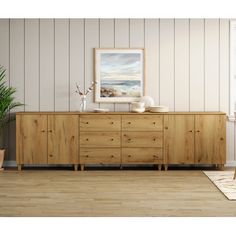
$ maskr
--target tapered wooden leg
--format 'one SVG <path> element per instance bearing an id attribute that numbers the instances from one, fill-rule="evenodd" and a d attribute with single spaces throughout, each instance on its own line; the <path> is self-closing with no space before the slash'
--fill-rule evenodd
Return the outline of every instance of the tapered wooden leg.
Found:
<path id="1" fill-rule="evenodd" d="M 74 171 L 78 171 L 78 164 L 74 164 Z"/>
<path id="2" fill-rule="evenodd" d="M 236 179 L 236 169 L 235 167 L 234 179 Z"/>
<path id="3" fill-rule="evenodd" d="M 18 167 L 18 171 L 21 171 L 22 169 L 22 165 L 21 164 L 17 165 Z"/>
<path id="4" fill-rule="evenodd" d="M 224 169 L 224 164 L 220 164 L 219 167 L 219 168 L 222 172 Z"/>
<path id="5" fill-rule="evenodd" d="M 80 167 L 81 167 L 81 171 L 84 171 L 84 164 L 81 164 Z"/>
<path id="6" fill-rule="evenodd" d="M 165 164 L 164 167 L 165 171 L 169 170 L 168 169 L 168 164 Z"/>
<path id="7" fill-rule="evenodd" d="M 160 172 L 162 168 L 162 164 L 158 164 L 158 169 Z"/>

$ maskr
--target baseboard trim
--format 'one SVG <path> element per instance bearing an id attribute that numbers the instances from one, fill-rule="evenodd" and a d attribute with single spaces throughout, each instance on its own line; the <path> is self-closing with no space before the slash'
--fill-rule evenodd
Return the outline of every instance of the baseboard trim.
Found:
<path id="1" fill-rule="evenodd" d="M 46 165 L 27 165 L 25 166 L 38 167 L 51 167 L 49 166 L 56 167 L 61 167 L 59 166 L 63 167 L 72 166 L 74 165 L 48 165 L 44 164 Z M 17 165 L 16 161 L 4 161 L 4 163 L 3 167 L 17 167 Z M 236 167 L 236 160 L 231 161 L 233 160 L 229 161 L 226 161 L 228 162 L 224 165 L 227 167 Z M 94 166 L 101 166 L 99 165 L 91 165 Z M 108 165 L 103 165 L 106 166 L 110 166 Z M 118 164 L 117 166 L 119 166 Z"/>

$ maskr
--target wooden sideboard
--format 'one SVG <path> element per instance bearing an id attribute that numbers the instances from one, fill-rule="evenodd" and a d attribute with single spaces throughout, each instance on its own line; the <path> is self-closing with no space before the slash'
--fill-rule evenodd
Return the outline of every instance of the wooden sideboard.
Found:
<path id="1" fill-rule="evenodd" d="M 16 158 L 19 171 L 22 165 L 27 164 L 73 164 L 76 171 L 80 165 L 83 171 L 86 164 L 117 164 L 122 166 L 124 164 L 152 164 L 157 165 L 159 170 L 164 166 L 166 171 L 169 164 L 214 164 L 222 169 L 226 161 L 226 114 L 219 112 L 190 112 L 144 113 L 116 112 L 101 113 L 57 112 L 18 112 L 16 116 Z"/>

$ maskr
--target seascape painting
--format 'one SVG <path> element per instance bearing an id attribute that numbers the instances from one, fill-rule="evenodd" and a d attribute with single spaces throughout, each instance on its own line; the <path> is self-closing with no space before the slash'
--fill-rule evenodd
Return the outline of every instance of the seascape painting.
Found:
<path id="1" fill-rule="evenodd" d="M 96 101 L 101 102 L 129 102 L 138 100 L 143 94 L 144 83 L 143 60 L 143 49 L 126 49 L 122 50 L 118 49 L 113 49 L 101 50 L 97 49 L 96 54 L 96 94 Z"/>

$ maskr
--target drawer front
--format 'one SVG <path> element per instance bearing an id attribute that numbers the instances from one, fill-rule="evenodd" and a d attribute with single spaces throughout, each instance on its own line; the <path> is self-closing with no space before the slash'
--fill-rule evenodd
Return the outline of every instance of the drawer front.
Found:
<path id="1" fill-rule="evenodd" d="M 163 115 L 123 115 L 122 118 L 122 130 L 127 131 L 162 131 L 163 129 Z"/>
<path id="2" fill-rule="evenodd" d="M 122 147 L 162 147 L 163 145 L 163 133 L 161 132 L 123 132 L 122 135 Z"/>
<path id="3" fill-rule="evenodd" d="M 123 164 L 128 163 L 138 164 L 141 163 L 164 163 L 163 160 L 163 149 L 159 148 L 123 148 L 122 151 L 122 162 Z"/>
<path id="4" fill-rule="evenodd" d="M 120 132 L 81 132 L 80 135 L 80 146 L 83 147 L 120 147 Z"/>
<path id="5" fill-rule="evenodd" d="M 81 115 L 80 118 L 80 131 L 120 131 L 121 127 L 121 116 L 119 115 L 107 115 L 103 114 L 105 115 Z"/>
<path id="6" fill-rule="evenodd" d="M 120 148 L 81 148 L 80 151 L 80 163 L 83 164 L 120 164 L 121 162 L 121 152 Z"/>

